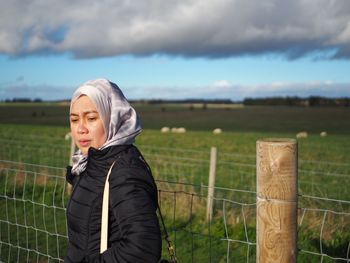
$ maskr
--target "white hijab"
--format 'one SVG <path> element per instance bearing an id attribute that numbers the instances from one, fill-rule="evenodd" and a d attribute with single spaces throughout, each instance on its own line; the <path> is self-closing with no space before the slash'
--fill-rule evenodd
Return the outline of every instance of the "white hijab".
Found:
<path id="1" fill-rule="evenodd" d="M 117 85 L 106 79 L 95 79 L 87 82 L 80 86 L 74 93 L 71 100 L 70 112 L 73 104 L 80 96 L 84 95 L 88 96 L 94 103 L 103 122 L 106 134 L 106 142 L 98 149 L 101 150 L 113 145 L 120 145 L 131 144 L 135 141 L 135 137 L 142 131 L 141 127 L 141 123 L 135 110 L 131 106 L 124 96 L 122 92 Z M 83 154 L 79 149 L 72 157 L 73 164 L 72 171 L 73 174 L 79 174 L 86 169 L 87 160 L 87 156 Z"/>

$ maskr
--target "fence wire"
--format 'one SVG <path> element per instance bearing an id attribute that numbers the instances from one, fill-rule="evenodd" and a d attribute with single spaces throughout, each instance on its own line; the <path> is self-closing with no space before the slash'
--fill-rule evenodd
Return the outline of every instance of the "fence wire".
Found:
<path id="1" fill-rule="evenodd" d="M 11 162 L 0 162 L 0 190 L 0 207 L 2 212 L 0 215 L 0 260 L 7 262 L 40 262 L 44 259 L 48 262 L 63 262 L 67 241 L 66 221 L 65 210 L 67 197 L 66 192 L 66 184 L 63 176 L 46 174 L 47 167 L 42 166 L 43 173 L 24 170 L 20 168 L 24 164 Z"/>
<path id="2" fill-rule="evenodd" d="M 210 150 L 206 151 L 141 145 L 140 148 L 151 166 L 159 188 L 159 198 L 165 219 L 180 259 L 184 262 L 255 262 L 256 246 L 256 197 L 255 156 L 248 154 L 232 154 L 218 153 L 217 168 L 217 179 L 215 188 L 213 221 L 206 221 L 206 212 Z M 67 165 L 69 158 L 69 142 L 41 144 L 3 139 L 0 151 L 0 175 L 0 262 L 63 262 L 67 241 L 65 209 L 68 196 L 64 177 L 65 169 L 59 168 Z M 299 159 L 299 168 L 298 249 L 299 249 L 298 262 L 349 262 L 350 238 L 350 206 L 349 202 L 350 166 L 346 163 Z M 49 136 L 41 139 L 49 142 Z"/>
<path id="3" fill-rule="evenodd" d="M 255 262 L 256 252 L 256 192 L 222 187 L 216 187 L 215 192 L 220 193 L 214 197 L 214 209 L 212 221 L 206 221 L 207 186 L 201 184 L 181 183 L 164 180 L 157 180 L 160 204 L 168 230 L 175 245 L 179 261 L 184 262 Z M 0 215 L 0 261 L 7 262 L 62 262 L 66 251 L 67 237 L 65 210 L 68 197 L 64 175 L 65 170 L 56 168 L 56 172 L 48 175 L 48 166 L 30 165 L 24 166 L 23 163 L 0 161 L 0 204 L 2 213 Z M 350 201 L 303 195 L 299 195 L 298 233 L 299 237 L 298 244 L 299 251 L 298 262 L 350 262 L 350 237 L 340 238 L 350 230 Z M 239 196 L 243 194 L 251 196 L 250 203 L 230 197 Z M 164 255 L 166 255 L 166 245 L 163 243 Z"/>

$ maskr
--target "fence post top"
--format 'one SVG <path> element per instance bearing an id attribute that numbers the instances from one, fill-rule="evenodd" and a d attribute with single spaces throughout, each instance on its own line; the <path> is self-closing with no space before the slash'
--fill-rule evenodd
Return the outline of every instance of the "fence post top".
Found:
<path id="1" fill-rule="evenodd" d="M 293 144 L 291 145 L 297 144 L 297 140 L 296 139 L 286 138 L 264 138 L 256 141 L 256 144 L 269 144 L 280 145 Z"/>

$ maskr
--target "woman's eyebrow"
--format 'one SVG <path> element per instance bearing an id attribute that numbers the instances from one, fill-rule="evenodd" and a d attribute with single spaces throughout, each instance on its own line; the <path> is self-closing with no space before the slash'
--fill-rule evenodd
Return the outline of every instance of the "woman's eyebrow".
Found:
<path id="1" fill-rule="evenodd" d="M 86 115 L 92 113 L 97 113 L 98 115 L 98 112 L 94 110 L 86 110 L 88 111 L 83 111 L 83 114 Z M 70 113 L 70 116 L 79 116 L 79 114 L 75 113 Z"/>

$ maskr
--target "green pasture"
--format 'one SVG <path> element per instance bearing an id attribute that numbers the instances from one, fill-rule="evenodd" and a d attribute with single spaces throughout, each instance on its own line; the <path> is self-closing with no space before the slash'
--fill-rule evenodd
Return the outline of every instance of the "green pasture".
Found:
<path id="1" fill-rule="evenodd" d="M 140 115 L 145 129 L 159 129 L 164 126 L 173 127 L 184 127 L 188 130 L 201 131 L 210 131 L 215 128 L 221 128 L 226 131 L 243 132 L 262 132 L 289 133 L 294 134 L 300 131 L 306 131 L 313 134 L 318 134 L 322 131 L 326 131 L 330 134 L 334 134 L 350 135 L 350 111 L 349 107 L 297 107 L 277 106 L 273 107 L 261 106 L 251 106 L 245 107 L 241 105 L 183 104 L 157 104 L 135 103 L 134 106 Z M 68 121 L 69 105 L 65 103 L 0 103 L 0 123 L 53 125 L 67 127 Z"/>
<path id="2" fill-rule="evenodd" d="M 333 257 L 346 257 L 350 236 L 349 204 L 308 198 L 303 196 L 309 195 L 323 198 L 350 201 L 350 108 L 250 107 L 230 107 L 210 105 L 160 105 L 134 104 L 143 121 L 144 132 L 137 138 L 136 143 L 150 164 L 159 186 L 163 212 L 173 240 L 176 245 L 181 262 L 226 262 L 227 254 L 231 262 L 255 262 L 255 169 L 255 148 L 257 139 L 273 137 L 295 138 L 295 134 L 300 131 L 308 131 L 308 138 L 298 139 L 299 155 L 299 223 L 298 247 L 302 250 L 326 254 Z M 54 258 L 63 256 L 65 249 L 65 217 L 61 210 L 66 204 L 68 198 L 63 181 L 64 168 L 69 162 L 69 140 L 65 140 L 65 135 L 69 132 L 68 121 L 68 105 L 39 104 L 0 104 L 0 160 L 19 162 L 15 164 L 2 162 L 0 172 L 0 212 L 0 242 L 13 243 L 13 247 L 2 244 L 0 248 L 0 261 L 15 262 L 17 258 L 26 263 L 26 257 L 33 258 L 32 262 L 57 262 L 35 254 L 32 250 L 50 253 Z M 213 221 L 209 224 L 205 221 L 206 189 L 208 178 L 210 150 L 214 146 L 218 149 L 216 196 Z M 300 252 L 298 262 L 321 262 L 320 256 Z M 188 131 L 183 134 L 161 133 L 159 128 L 164 127 L 185 127 Z M 35 181 L 29 174 L 24 177 L 20 170 L 52 175 L 42 184 L 39 176 Z M 36 231 L 31 228 L 17 227 L 27 224 L 59 235 L 44 235 L 45 231 Z M 222 128 L 224 133 L 215 135 L 211 132 L 213 128 Z M 15 246 L 26 247 L 29 252 L 19 250 Z M 322 262 L 338 262 L 325 257 Z M 245 242 L 226 242 L 226 238 Z M 320 137 L 321 130 L 329 134 L 325 137 Z M 8 225 L 7 220 L 18 223 Z M 231 191 L 227 189 L 235 189 L 244 191 Z"/>

